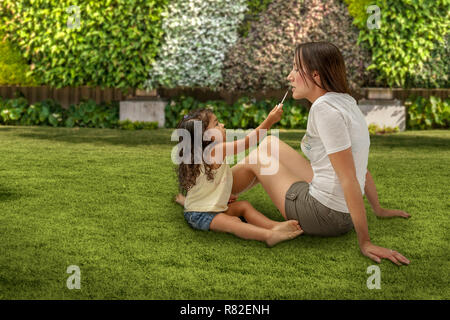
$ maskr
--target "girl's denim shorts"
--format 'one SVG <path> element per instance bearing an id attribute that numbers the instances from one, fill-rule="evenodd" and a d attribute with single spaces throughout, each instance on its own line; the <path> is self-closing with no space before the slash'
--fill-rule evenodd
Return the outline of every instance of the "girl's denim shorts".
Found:
<path id="1" fill-rule="evenodd" d="M 193 228 L 196 229 L 207 231 L 209 230 L 210 224 L 212 220 L 219 212 L 201 212 L 192 211 L 188 212 L 184 212 L 184 216 L 189 225 Z"/>

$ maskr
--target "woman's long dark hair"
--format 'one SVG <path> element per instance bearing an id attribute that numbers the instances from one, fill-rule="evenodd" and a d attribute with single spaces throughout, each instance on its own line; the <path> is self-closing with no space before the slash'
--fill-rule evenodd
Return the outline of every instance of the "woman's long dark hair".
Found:
<path id="1" fill-rule="evenodd" d="M 188 131 L 191 139 L 190 143 L 191 147 L 190 158 L 190 163 L 185 163 L 181 162 L 177 168 L 177 174 L 179 183 L 180 191 L 184 193 L 196 184 L 196 180 L 200 173 L 200 168 L 204 164 L 205 173 L 207 176 L 208 180 L 214 180 L 214 175 L 212 165 L 205 163 L 203 156 L 203 152 L 206 147 L 214 141 L 203 140 L 203 136 L 209 125 L 213 112 L 209 109 L 198 109 L 193 111 L 192 111 L 181 120 L 177 126 L 177 129 L 184 129 Z M 194 142 L 195 134 L 194 130 L 195 126 L 195 121 L 201 121 L 201 126 L 202 130 L 201 134 L 202 140 L 201 150 L 196 150 L 194 147 Z M 195 152 L 201 152 L 203 164 L 198 164 L 194 163 L 195 158 L 194 157 Z M 178 153 L 179 157 L 183 160 L 183 149 L 179 148 Z M 182 142 L 182 137 L 180 137 L 178 142 Z"/>
<path id="2" fill-rule="evenodd" d="M 295 61 L 297 66 L 299 66 L 299 72 L 303 79 L 303 81 L 307 77 L 319 87 L 327 91 L 350 94 L 347 81 L 345 63 L 342 55 L 339 49 L 334 44 L 327 42 L 310 42 L 306 43 L 298 44 L 295 49 Z M 313 79 L 312 74 L 316 69 L 321 78 L 322 86 L 321 86 Z"/>

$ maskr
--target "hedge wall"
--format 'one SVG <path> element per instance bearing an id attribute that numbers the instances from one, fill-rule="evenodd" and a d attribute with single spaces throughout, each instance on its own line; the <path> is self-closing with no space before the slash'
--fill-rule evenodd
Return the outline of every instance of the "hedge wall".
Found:
<path id="1" fill-rule="evenodd" d="M 354 90 L 361 86 L 449 87 L 450 64 L 449 59 L 450 0 L 343 0 L 249 0 L 80 0 L 76 4 L 69 0 L 2 0 L 0 4 L 0 39 L 8 41 L 0 44 L 0 83 L 30 85 L 34 83 L 59 87 L 81 85 L 124 88 L 142 88 L 207 87 L 214 90 L 241 91 L 253 91 L 279 89 L 286 86 L 296 44 L 307 41 L 330 41 L 340 48 L 346 62 L 350 87 Z M 368 14 L 365 7 L 375 3 L 381 10 L 381 29 L 369 29 L 366 25 Z M 79 27 L 68 27 L 78 14 L 67 10 L 74 5 L 79 9 Z"/>
<path id="2" fill-rule="evenodd" d="M 292 67 L 295 44 L 307 41 L 329 41 L 336 44 L 343 54 L 346 63 L 349 82 L 352 89 L 356 89 L 363 81 L 366 75 L 365 70 L 371 61 L 367 51 L 363 50 L 357 46 L 358 29 L 352 25 L 352 20 L 345 5 L 339 0 L 298 0 L 292 1 L 274 0 L 256 23 L 252 25 L 248 38 L 240 38 L 238 43 L 228 51 L 224 62 L 223 79 L 220 88 L 224 90 L 232 90 L 251 91 L 282 88 L 288 84 L 286 78 Z"/>
<path id="3" fill-rule="evenodd" d="M 168 88 L 181 87 L 206 87 L 215 88 L 222 78 L 222 63 L 226 52 L 238 39 L 238 28 L 244 18 L 244 13 L 247 9 L 246 1 L 242 0 L 174 0 L 170 3 L 168 11 L 163 14 L 163 28 L 166 32 L 161 50 L 156 62 L 152 65 L 146 86 L 151 89 L 161 86 Z"/>
<path id="4" fill-rule="evenodd" d="M 450 62 L 448 58 L 450 53 L 449 44 L 450 14 L 450 0 L 344 0 L 349 6 L 349 11 L 355 18 L 354 23 L 360 28 L 359 43 L 372 52 L 372 64 L 368 67 L 375 72 L 376 78 L 369 82 L 367 85 L 399 87 L 424 87 L 428 88 L 449 87 Z M 380 7 L 380 28 L 369 29 L 365 24 L 369 16 L 366 10 L 368 4 Z"/>
<path id="5" fill-rule="evenodd" d="M 95 86 L 125 88 L 142 86 L 147 77 L 149 65 L 154 61 L 163 32 L 161 25 L 161 14 L 165 10 L 168 0 L 80 0 L 76 2 L 69 0 L 2 0 L 0 4 L 0 29 L 10 41 L 19 47 L 24 57 L 34 63 L 34 69 L 29 73 L 41 79 L 43 83 L 56 87 L 88 85 Z M 79 10 L 68 11 L 70 6 L 77 5 Z"/>
<path id="6" fill-rule="evenodd" d="M 31 76 L 27 76 L 27 74 L 31 69 L 27 62 L 22 56 L 19 50 L 12 45 L 9 41 L 0 41 L 0 85 L 22 85 L 33 86 L 39 83 Z"/>

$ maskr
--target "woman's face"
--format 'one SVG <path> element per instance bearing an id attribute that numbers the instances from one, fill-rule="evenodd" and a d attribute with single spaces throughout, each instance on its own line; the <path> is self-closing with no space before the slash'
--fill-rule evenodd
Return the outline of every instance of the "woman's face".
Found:
<path id="1" fill-rule="evenodd" d="M 296 100 L 306 98 L 316 85 L 309 79 L 305 75 L 306 83 L 301 75 L 299 69 L 294 58 L 293 64 L 293 68 L 289 75 L 288 75 L 287 79 L 292 87 L 292 97 Z"/>

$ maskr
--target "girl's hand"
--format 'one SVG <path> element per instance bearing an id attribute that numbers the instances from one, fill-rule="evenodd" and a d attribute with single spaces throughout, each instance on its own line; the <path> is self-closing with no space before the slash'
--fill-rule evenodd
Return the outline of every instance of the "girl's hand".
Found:
<path id="1" fill-rule="evenodd" d="M 377 246 L 368 241 L 362 245 L 360 247 L 362 254 L 368 257 L 378 263 L 380 263 L 382 258 L 388 259 L 401 267 L 402 263 L 407 265 L 411 262 L 402 255 L 396 251 Z"/>
<path id="2" fill-rule="evenodd" d="M 386 217 L 395 217 L 397 216 L 405 218 L 409 218 L 412 216 L 407 213 L 407 212 L 400 210 L 398 210 L 381 208 L 377 210 L 375 210 L 375 214 L 376 216 L 385 218 Z"/>
<path id="3" fill-rule="evenodd" d="M 274 107 L 269 114 L 266 120 L 268 120 L 270 123 L 272 125 L 276 123 L 281 120 L 283 109 L 282 108 L 283 104 L 279 104 Z"/>

